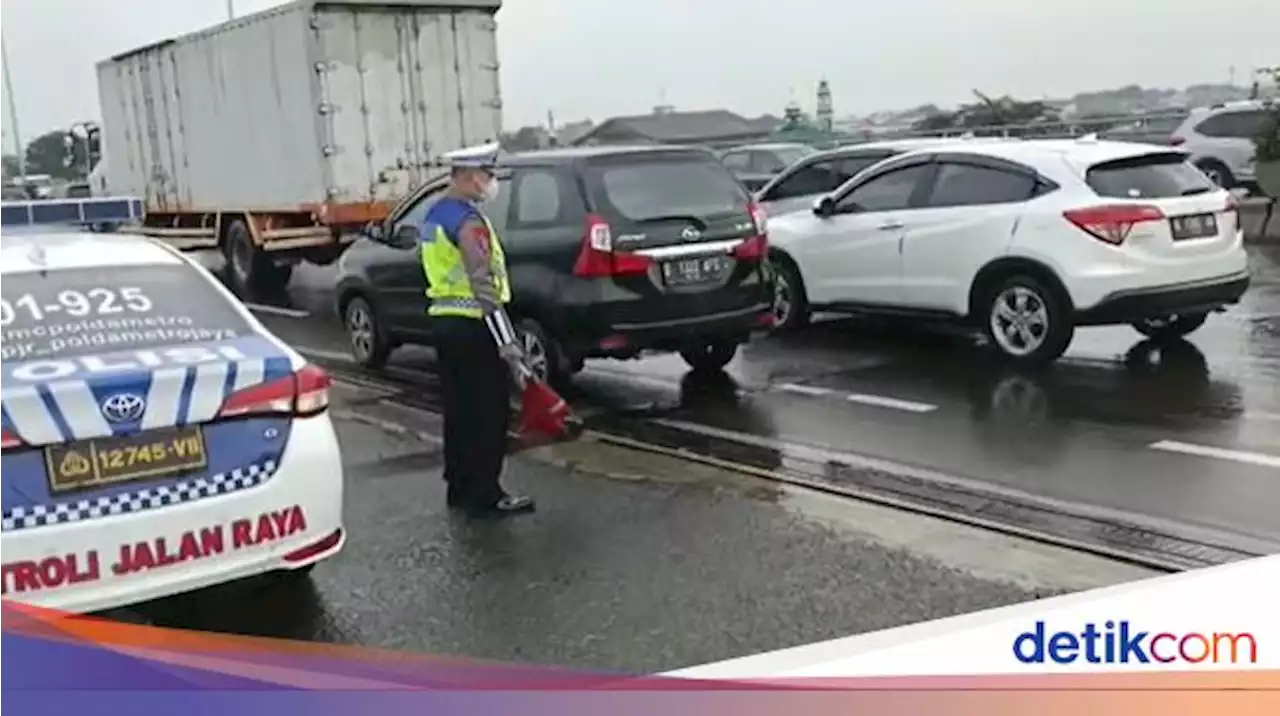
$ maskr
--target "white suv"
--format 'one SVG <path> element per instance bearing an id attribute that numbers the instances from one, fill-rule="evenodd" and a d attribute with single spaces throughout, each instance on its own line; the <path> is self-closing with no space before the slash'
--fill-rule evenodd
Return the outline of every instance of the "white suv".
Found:
<path id="1" fill-rule="evenodd" d="M 1065 352 L 1077 326 L 1131 324 L 1144 335 L 1160 339 L 1181 337 L 1201 326 L 1209 313 L 1237 302 L 1250 283 L 1236 203 L 1228 191 L 1214 185 L 1180 151 L 1158 146 L 1101 141 L 1088 137 L 1078 140 L 1047 140 L 938 147 L 910 152 L 876 164 L 815 203 L 811 212 L 797 212 L 770 219 L 769 232 L 777 278 L 776 324 L 782 331 L 801 326 L 815 310 L 957 320 L 984 331 L 991 345 L 1019 362 L 1050 362 Z"/>
<path id="2" fill-rule="evenodd" d="M 1192 161 L 1218 185 L 1229 189 L 1255 181 L 1255 145 L 1253 139 L 1260 129 L 1266 116 L 1266 101 L 1254 100 L 1229 103 L 1194 109 L 1170 137 L 1170 144 L 1182 148 L 1190 154 Z"/>

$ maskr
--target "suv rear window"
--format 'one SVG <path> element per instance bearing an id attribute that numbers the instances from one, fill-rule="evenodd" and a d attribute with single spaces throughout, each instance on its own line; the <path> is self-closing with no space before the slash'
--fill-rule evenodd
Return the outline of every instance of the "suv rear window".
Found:
<path id="1" fill-rule="evenodd" d="M 749 198 L 744 189 L 720 163 L 708 158 L 687 155 L 667 156 L 629 156 L 623 161 L 615 159 L 592 165 L 590 181 L 596 203 L 608 205 L 622 217 L 633 221 L 672 216 L 692 216 L 703 217 L 743 211 Z"/>
<path id="2" fill-rule="evenodd" d="M 185 266 L 146 265 L 91 269 L 78 269 L 12 274 L 4 276 L 0 312 L 0 350 L 5 361 L 57 358 L 153 348 L 185 343 L 233 339 L 253 332 L 236 307 L 194 270 Z"/>
<path id="3" fill-rule="evenodd" d="M 1173 153 L 1159 153 L 1126 158 L 1094 165 L 1086 172 L 1086 182 L 1099 196 L 1119 198 L 1167 198 L 1215 191 L 1217 187 L 1198 169 L 1188 162 L 1184 155 Z"/>

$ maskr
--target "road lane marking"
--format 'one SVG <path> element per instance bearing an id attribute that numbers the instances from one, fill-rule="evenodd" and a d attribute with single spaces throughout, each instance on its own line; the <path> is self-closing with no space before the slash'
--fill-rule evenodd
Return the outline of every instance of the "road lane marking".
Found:
<path id="1" fill-rule="evenodd" d="M 357 363 L 353 357 L 346 353 L 302 346 L 293 346 L 295 350 L 304 355 L 312 356 L 324 359 L 353 364 Z"/>
<path id="2" fill-rule="evenodd" d="M 824 397 L 833 395 L 836 391 L 829 389 L 815 386 L 811 386 L 799 384 L 786 383 L 775 386 L 778 390 L 814 397 Z"/>
<path id="3" fill-rule="evenodd" d="M 312 315 L 309 311 L 256 303 L 244 302 L 244 305 L 252 311 L 255 312 L 294 318 L 307 318 Z"/>
<path id="4" fill-rule="evenodd" d="M 916 413 L 924 413 L 931 412 L 937 409 L 937 405 L 872 394 L 858 393 L 850 393 L 816 386 L 788 383 L 775 385 L 776 390 L 814 397 L 832 397 L 839 398 L 852 403 Z"/>
<path id="5" fill-rule="evenodd" d="M 1280 469 L 1280 456 L 1257 452 L 1232 450 L 1223 448 L 1167 440 L 1154 443 L 1148 446 L 1152 449 L 1203 457 L 1222 459 Z"/>

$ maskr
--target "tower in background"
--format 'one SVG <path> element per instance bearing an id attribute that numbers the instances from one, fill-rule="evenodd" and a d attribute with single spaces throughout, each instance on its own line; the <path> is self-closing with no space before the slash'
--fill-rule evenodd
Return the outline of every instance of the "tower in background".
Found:
<path id="1" fill-rule="evenodd" d="M 831 94 L 828 81 L 824 79 L 819 82 L 817 92 L 817 103 L 816 116 L 818 128 L 825 132 L 832 132 L 834 121 Z"/>

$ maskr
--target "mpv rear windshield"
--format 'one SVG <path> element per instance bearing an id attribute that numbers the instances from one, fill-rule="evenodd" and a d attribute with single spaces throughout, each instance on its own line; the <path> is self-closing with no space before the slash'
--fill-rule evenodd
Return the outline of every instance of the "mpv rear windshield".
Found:
<path id="1" fill-rule="evenodd" d="M 745 210 L 749 198 L 744 189 L 722 165 L 710 158 L 690 155 L 640 155 L 606 160 L 591 166 L 588 173 L 595 204 L 609 207 L 624 219 L 640 221 L 657 217 L 688 216 L 704 217 Z"/>
<path id="2" fill-rule="evenodd" d="M 149 265 L 120 267 L 9 274 L 4 277 L 0 310 L 0 347 L 4 360 L 27 360 L 65 357 L 154 348 L 186 343 L 232 339 L 251 334 L 252 330 L 234 306 L 190 267 Z"/>
<path id="3" fill-rule="evenodd" d="M 1185 155 L 1174 153 L 1157 153 L 1122 159 L 1094 165 L 1086 172 L 1086 182 L 1099 196 L 1119 198 L 1163 198 L 1185 196 L 1213 191 L 1218 188 L 1199 170 L 1187 161 Z"/>

